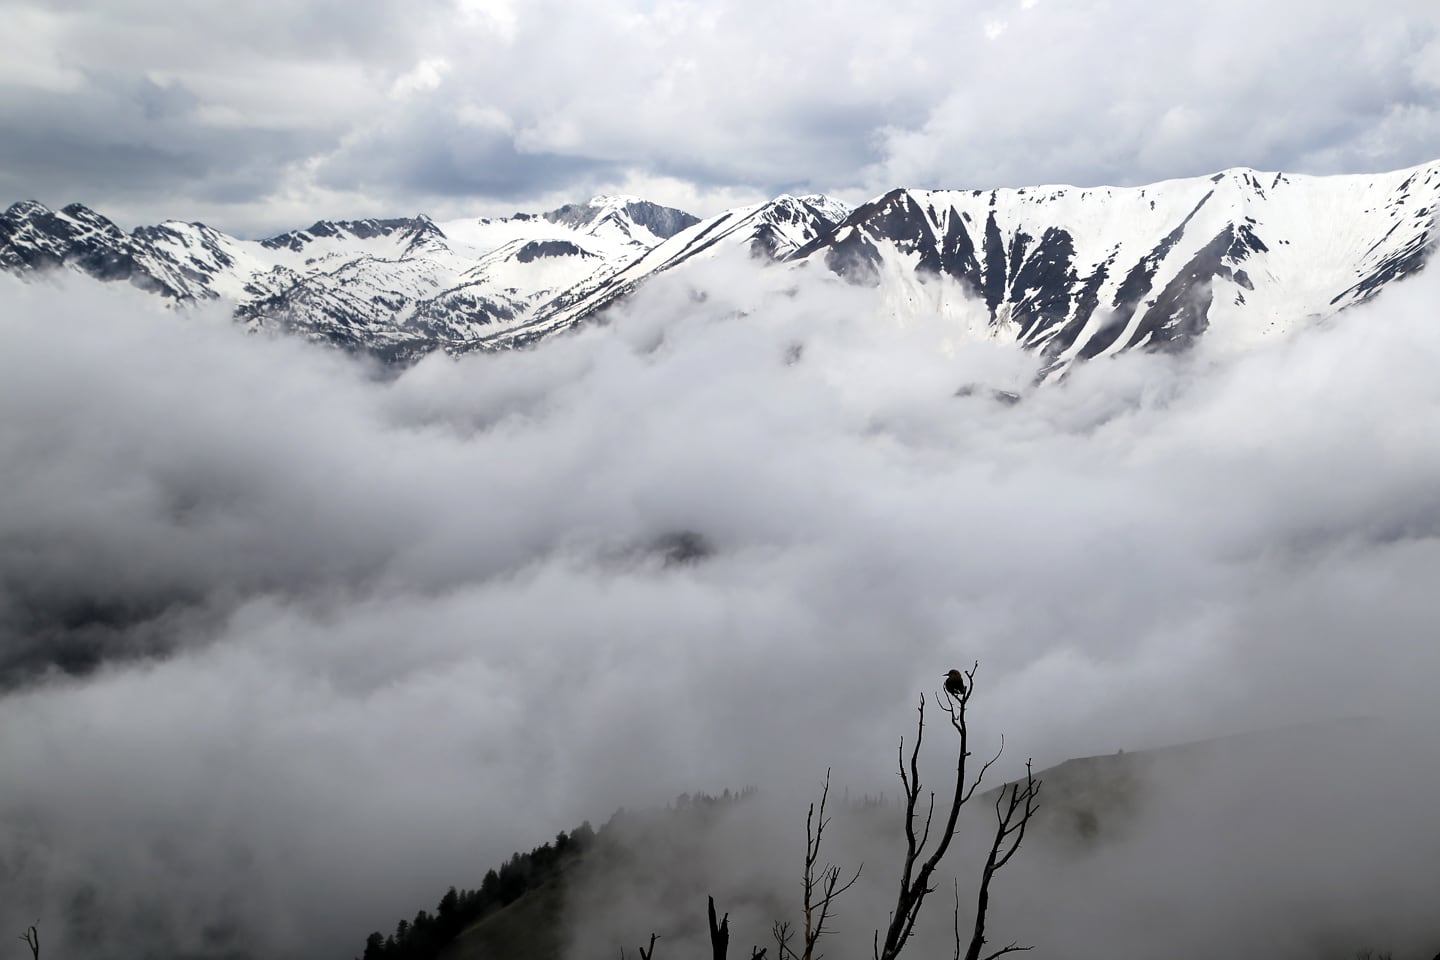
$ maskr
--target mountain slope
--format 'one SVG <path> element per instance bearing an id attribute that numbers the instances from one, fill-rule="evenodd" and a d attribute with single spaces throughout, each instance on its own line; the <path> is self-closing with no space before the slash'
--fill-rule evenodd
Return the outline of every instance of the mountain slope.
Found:
<path id="1" fill-rule="evenodd" d="M 1424 266 L 1434 245 L 1440 178 L 1440 161 L 1393 173 L 1321 177 L 1237 170 L 1131 188 L 1054 186 L 984 191 L 895 190 L 852 210 L 829 197 L 783 197 L 702 219 L 633 197 L 602 197 L 539 214 L 435 223 L 427 217 L 326 221 L 260 241 L 239 240 L 200 224 L 171 221 L 125 233 L 104 217 L 76 203 L 56 213 L 35 202 L 17 203 L 0 215 L 0 267 L 25 277 L 64 267 L 105 281 L 124 280 L 179 303 L 224 299 L 240 321 L 404 363 L 438 349 L 453 353 L 521 347 L 591 320 L 651 278 L 729 251 L 742 250 L 763 262 L 830 270 L 857 284 L 877 284 L 897 314 L 926 308 L 963 320 L 970 335 L 1010 340 L 1043 355 L 1051 371 L 1081 360 L 1128 350 L 1241 349 L 1364 301 Z"/>
<path id="2" fill-rule="evenodd" d="M 481 346 L 513 346 L 527 344 L 571 327 L 603 311 L 654 276 L 698 259 L 710 258 L 726 250 L 742 249 L 765 261 L 781 261 L 832 231 L 849 209 L 833 198 L 814 196 L 799 198 L 783 196 L 771 201 L 729 211 L 698 222 L 666 239 L 621 269 L 576 286 L 556 296 L 523 325 L 482 337 Z"/>
<path id="3" fill-rule="evenodd" d="M 1421 268 L 1431 247 L 1440 195 L 1440 162 L 1390 174 L 1330 177 L 1294 176 L 1243 169 L 1134 188 L 1047 187 L 988 191 L 894 191 L 856 210 L 838 229 L 797 252 L 791 260 L 816 261 L 858 283 L 880 283 L 899 294 L 943 275 L 984 303 L 992 334 L 1040 351 L 1056 365 L 1130 349 L 1183 349 L 1202 335 L 1220 347 L 1243 346 L 1292 328 L 1307 317 L 1328 315 L 1373 296 L 1386 284 Z"/>
<path id="4" fill-rule="evenodd" d="M 128 237 L 112 222 L 81 204 L 72 204 L 57 212 L 31 201 L 13 204 L 0 217 L 0 266 L 23 276 L 65 266 L 104 281 L 126 280 L 143 289 L 178 299 L 195 299 L 210 296 L 202 276 L 167 256 L 161 249 L 153 249 L 144 237 Z M 212 260 L 218 255 L 211 251 Z"/>
<path id="5" fill-rule="evenodd" d="M 236 319 L 258 329 L 278 330 L 403 364 L 446 345 L 472 343 L 489 330 L 521 322 L 558 293 L 619 269 L 696 220 L 687 213 L 633 198 L 601 197 L 537 216 L 521 213 L 509 218 L 452 221 L 441 226 L 426 217 L 325 221 L 258 241 L 239 240 L 197 223 L 170 221 L 125 233 L 104 217 L 77 203 L 55 212 L 36 202 L 17 203 L 0 216 L 0 266 L 24 277 L 64 268 L 104 281 L 124 280 L 180 303 L 222 299 L 234 304 Z"/>
<path id="6" fill-rule="evenodd" d="M 1143 749 L 1068 759 L 1035 773 L 1042 785 L 1040 808 L 1019 852 L 1021 859 L 1060 858 L 1072 866 L 1085 863 L 1103 871 L 1115 846 L 1135 838 L 1158 821 L 1171 831 L 1194 813 L 1176 808 L 1176 800 L 1208 787 L 1212 796 L 1256 782 L 1285 783 L 1290 774 L 1337 752 L 1350 758 L 1396 743 L 1400 733 L 1379 721 L 1328 720 Z M 686 806 L 618 814 L 570 859 L 500 909 L 487 912 L 438 951 L 439 960 L 481 960 L 488 957 L 513 957 L 519 960 L 560 960 L 597 890 L 626 890 L 631 896 L 654 896 L 658 914 L 671 917 L 702 914 L 706 894 L 715 892 L 707 858 L 715 854 L 713 831 L 722 823 L 732 843 L 737 820 L 721 814 L 735 802 L 708 798 Z M 859 822 L 903 845 L 898 826 L 903 812 L 896 803 L 868 798 L 840 807 L 853 832 Z M 1010 784 L 996 782 L 974 798 L 959 835 L 993 827 L 993 805 Z M 618 945 L 604 943 L 608 930 L 588 929 L 584 941 L 602 954 Z M 790 905 L 764 898 L 765 909 L 788 911 Z M 669 864 L 674 871 L 657 875 L 657 865 Z M 964 873 L 963 859 L 949 861 Z M 643 942 L 644 928 L 632 934 Z"/>
<path id="7" fill-rule="evenodd" d="M 695 218 L 681 211 L 626 197 L 598 197 L 586 204 L 572 204 L 539 216 L 519 213 L 510 218 L 450 221 L 440 226 L 423 217 L 407 221 L 365 221 L 317 225 L 299 235 L 289 234 L 263 242 L 267 245 L 311 253 L 304 276 L 278 278 L 266 296 L 243 301 L 236 314 L 257 327 L 282 329 L 380 356 L 387 361 L 407 362 L 435 349 L 454 348 L 518 324 L 559 292 L 619 269 Z M 333 269 L 322 269 L 332 258 L 339 261 Z M 358 254 L 355 239 L 367 243 Z M 387 248 L 377 244 L 394 236 Z M 337 250 L 335 241 L 349 241 Z"/>

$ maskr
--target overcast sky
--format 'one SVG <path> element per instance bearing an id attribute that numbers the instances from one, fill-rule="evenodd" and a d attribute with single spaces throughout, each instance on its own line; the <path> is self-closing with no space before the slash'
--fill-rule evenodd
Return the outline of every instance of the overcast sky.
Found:
<path id="1" fill-rule="evenodd" d="M 241 4 L 212 0 L 0 0 L 7 43 L 0 78 L 0 200 L 83 201 L 127 226 L 176 216 L 247 235 L 302 225 L 319 216 L 504 214 L 609 192 L 635 193 L 704 214 L 783 192 L 826 191 L 856 202 L 895 186 L 975 188 L 1047 182 L 1131 184 L 1243 165 L 1300 172 L 1362 172 L 1410 166 L 1440 156 L 1440 8 L 1430 0 L 1270 0 L 1182 0 L 1162 5 L 1143 0 L 895 0 L 885 3 L 748 0 L 413 0 L 270 0 Z"/>

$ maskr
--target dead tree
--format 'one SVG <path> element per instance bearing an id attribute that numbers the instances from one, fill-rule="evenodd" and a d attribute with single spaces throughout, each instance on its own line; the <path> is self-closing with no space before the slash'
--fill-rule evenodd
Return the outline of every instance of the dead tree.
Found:
<path id="1" fill-rule="evenodd" d="M 906 846 L 896 903 L 882 942 L 878 928 L 873 937 L 873 960 L 895 960 L 908 943 L 925 898 L 934 891 L 932 878 L 952 843 L 961 808 L 973 798 L 984 777 L 1003 752 L 1004 745 L 970 777 L 968 710 L 978 663 L 966 672 L 951 671 L 942 696 L 935 697 L 948 714 L 957 742 L 955 783 L 944 820 L 930 847 L 935 820 L 935 791 L 929 791 L 923 823 L 918 812 L 923 789 L 918 760 L 923 741 L 927 696 L 919 698 L 916 736 L 907 760 L 902 737 L 898 752 L 899 775 L 904 789 Z M 791 946 L 796 934 L 789 922 L 775 922 L 771 929 L 779 960 L 821 960 L 815 949 L 833 912 L 836 899 L 856 884 L 863 866 L 842 883 L 840 869 L 829 862 L 819 868 L 823 833 L 830 820 L 825 814 L 831 775 L 828 769 L 818 808 L 812 802 L 806 816 L 807 843 L 803 879 L 803 938 L 800 952 Z M 1013 942 L 982 957 L 993 877 L 1011 861 L 1025 837 L 1026 830 L 1038 809 L 1039 782 L 1027 760 L 1025 780 L 1002 787 L 995 803 L 996 827 L 982 873 L 973 928 L 963 960 L 995 960 L 1003 955 L 1032 949 Z M 727 913 L 718 919 L 713 897 L 708 898 L 708 921 L 713 960 L 726 960 L 730 934 Z M 955 960 L 962 960 L 958 882 L 955 887 Z M 651 960 L 656 937 L 652 934 L 649 951 L 641 947 L 641 960 Z M 764 960 L 767 949 L 755 946 L 749 960 Z"/>
<path id="2" fill-rule="evenodd" d="M 637 947 L 642 960 L 652 960 L 655 944 L 659 936 L 651 932 L 648 950 L 645 946 Z M 621 946 L 620 951 L 621 960 L 627 960 L 625 949 Z"/>
<path id="3" fill-rule="evenodd" d="M 713 897 L 707 897 L 708 907 L 708 921 L 713 960 L 726 960 L 729 940 L 728 911 L 717 925 L 715 904 Z"/>
<path id="4" fill-rule="evenodd" d="M 37 925 L 33 924 L 28 927 L 23 935 L 19 939 L 23 940 L 31 950 L 33 960 L 39 960 L 40 956 L 40 946 Z"/>
<path id="5" fill-rule="evenodd" d="M 802 903 L 804 923 L 802 949 L 798 954 L 790 945 L 793 934 L 788 923 L 776 922 L 772 928 L 772 937 L 776 940 L 778 960 L 820 960 L 815 948 L 824 932 L 826 922 L 832 917 L 835 901 L 858 881 L 863 864 L 842 884 L 840 867 L 828 862 L 819 867 L 823 833 L 830 821 L 825 813 L 830 783 L 830 771 L 828 768 L 818 810 L 813 802 L 808 809 L 806 823 L 806 851 L 802 881 L 803 897 Z"/>
<path id="6" fill-rule="evenodd" d="M 725 960 L 728 952 L 729 937 L 728 912 L 717 922 L 713 896 L 707 898 L 708 923 L 712 950 L 712 960 Z M 765 960 L 767 949 L 756 945 L 752 947 L 751 960 Z M 642 951 L 642 960 L 651 959 Z M 652 953 L 653 949 L 653 935 L 652 937 Z"/>
<path id="7" fill-rule="evenodd" d="M 965 682 L 958 692 L 947 690 L 939 701 L 947 712 L 958 741 L 955 784 L 944 821 L 928 854 L 935 814 L 935 792 L 930 790 L 922 823 L 918 810 L 923 791 L 917 762 L 924 736 L 926 697 L 922 694 L 919 701 L 916 737 L 907 762 L 902 738 L 898 763 L 906 800 L 905 823 L 906 848 L 895 906 L 882 943 L 880 930 L 876 930 L 872 949 L 874 960 L 895 960 L 910 939 L 925 897 L 935 889 L 931 884 L 933 875 L 950 847 L 962 807 L 971 800 L 990 767 L 999 759 L 1004 746 L 980 767 L 972 780 L 969 776 L 969 733 L 967 711 L 974 689 L 977 664 L 964 673 Z M 1023 840 L 1025 829 L 1036 810 L 1039 782 L 1035 780 L 1028 764 L 1025 786 L 1017 784 L 1003 790 L 996 806 L 998 825 L 982 877 L 974 930 L 963 960 L 987 960 L 1022 949 L 1014 944 L 982 958 L 990 885 L 995 873 L 1007 864 Z"/>

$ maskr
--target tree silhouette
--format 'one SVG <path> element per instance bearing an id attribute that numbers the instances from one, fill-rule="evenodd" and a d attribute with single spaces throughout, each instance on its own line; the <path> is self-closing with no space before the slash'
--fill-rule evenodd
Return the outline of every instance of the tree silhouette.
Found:
<path id="1" fill-rule="evenodd" d="M 907 761 L 903 737 L 898 752 L 898 764 L 905 797 L 905 849 L 895 904 L 882 941 L 879 928 L 874 932 L 873 960 L 896 960 L 909 941 L 926 897 L 935 890 L 931 880 L 952 845 L 961 809 L 972 800 L 987 773 L 1003 752 L 1005 744 L 972 775 L 968 710 L 974 691 L 978 663 L 962 673 L 963 682 L 950 677 L 936 700 L 947 714 L 956 739 L 955 781 L 942 823 L 936 825 L 935 791 L 925 792 L 920 776 L 919 755 L 924 736 L 927 696 L 919 697 L 916 733 Z M 958 880 L 955 885 L 954 960 L 995 960 L 1002 955 L 1031 949 L 1012 942 L 983 956 L 993 879 L 1015 855 L 1038 808 L 1040 786 L 1027 759 L 1025 779 L 1002 787 L 994 803 L 996 823 L 981 875 L 975 916 L 968 943 L 962 943 Z M 859 869 L 842 884 L 840 868 L 828 863 L 818 869 L 829 786 L 828 770 L 816 819 L 816 805 L 809 808 L 802 905 L 804 920 L 801 952 L 791 947 L 795 934 L 787 922 L 776 922 L 771 929 L 779 960 L 819 960 L 815 950 L 834 903 L 859 877 Z M 729 940 L 728 914 L 717 924 L 713 897 L 707 902 L 713 960 L 726 960 Z M 762 957 L 764 950 L 752 949 L 752 960 Z M 926 796 L 924 814 L 920 812 L 922 796 Z"/>
<path id="2" fill-rule="evenodd" d="M 925 899 L 934 889 L 931 878 L 951 845 L 962 807 L 970 801 L 992 765 L 1000 758 L 1005 745 L 970 778 L 968 769 L 970 761 L 968 708 L 974 693 L 978 663 L 964 673 L 964 684 L 947 684 L 942 697 L 936 697 L 946 711 L 956 736 L 957 750 L 955 782 L 946 818 L 928 856 L 924 855 L 934 826 L 935 792 L 929 792 L 923 823 L 918 812 L 922 791 L 918 759 L 924 734 L 927 697 L 920 695 L 916 734 L 907 764 L 902 738 L 899 759 L 899 773 L 904 787 L 906 848 L 896 902 L 883 942 L 877 929 L 873 949 L 874 960 L 895 960 L 908 942 Z M 963 954 L 964 960 L 990 960 L 1001 955 L 1026 949 L 1013 943 L 984 957 L 980 955 L 986 941 L 985 930 L 993 876 L 1013 858 L 1038 807 L 1039 781 L 1035 779 L 1028 760 L 1025 781 L 1003 788 L 995 803 L 997 824 L 981 880 L 974 925 L 969 944 Z M 957 928 L 957 960 L 961 956 Z"/>

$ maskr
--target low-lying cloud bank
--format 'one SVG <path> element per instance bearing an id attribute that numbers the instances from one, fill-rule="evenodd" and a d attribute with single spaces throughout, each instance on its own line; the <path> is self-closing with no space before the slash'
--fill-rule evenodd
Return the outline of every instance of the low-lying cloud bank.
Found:
<path id="1" fill-rule="evenodd" d="M 1255 772 L 1165 782 L 1175 811 L 1203 796 L 1217 802 L 1145 826 L 1147 840 L 1063 867 L 1041 848 L 1013 877 L 1015 932 L 1075 956 L 1134 949 L 1155 915 L 1248 933 L 1269 945 L 1290 928 L 1296 957 L 1315 934 L 1299 924 L 1347 907 L 1418 944 L 1401 891 L 1436 889 L 1440 831 L 1428 812 L 1438 769 L 1403 731 L 1434 725 L 1440 613 L 1439 276 L 1419 276 L 1321 329 L 1239 358 L 1132 356 L 1090 364 L 1036 389 L 1034 357 L 956 336 L 956 321 L 918 306 L 902 319 L 864 290 L 722 262 L 698 283 L 656 281 L 601 326 L 524 353 L 427 360 L 393 381 L 326 350 L 242 334 L 221 316 L 180 317 L 108 288 L 0 287 L 0 790 L 0 929 L 40 920 L 57 956 L 353 955 L 368 930 L 426 906 L 450 883 L 473 886 L 498 858 L 621 805 L 651 805 L 684 791 L 756 784 L 775 799 L 751 808 L 755 835 L 793 836 L 825 767 L 852 792 L 894 792 L 894 740 L 912 724 L 913 697 L 951 666 L 982 661 L 978 722 L 1010 744 L 1012 766 L 1323 719 L 1376 716 L 1396 735 L 1330 754 L 1272 750 Z M 858 956 L 882 910 L 880 894 L 857 890 L 852 933 L 826 952 Z M 880 891 L 894 866 L 860 832 L 850 842 Z M 766 854 L 768 876 L 791 898 L 798 859 Z M 1337 775 L 1279 797 L 1273 791 L 1329 761 Z M 1385 883 L 1362 883 L 1397 849 Z"/>

